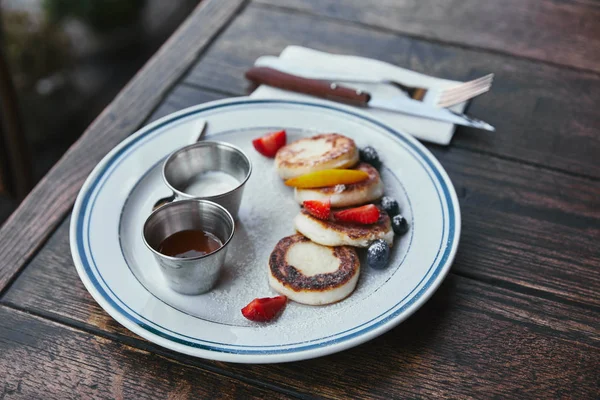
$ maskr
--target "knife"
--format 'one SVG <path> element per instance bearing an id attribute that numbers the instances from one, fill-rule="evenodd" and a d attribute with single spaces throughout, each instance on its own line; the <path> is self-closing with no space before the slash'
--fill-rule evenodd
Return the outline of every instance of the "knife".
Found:
<path id="1" fill-rule="evenodd" d="M 277 56 L 270 56 L 266 55 L 258 58 L 255 62 L 254 67 L 266 67 L 275 69 L 281 72 L 287 73 L 305 78 L 337 82 L 356 83 L 381 84 L 383 79 L 374 77 L 369 75 L 358 75 L 354 73 L 345 73 L 333 72 L 320 69 L 310 68 L 298 66 L 296 61 L 281 58 Z M 433 87 L 426 90 L 435 90 Z"/>
<path id="2" fill-rule="evenodd" d="M 264 84 L 286 90 L 310 95 L 364 108 L 375 108 L 417 116 L 490 131 L 495 131 L 494 127 L 485 122 L 445 108 L 437 108 L 415 101 L 404 96 L 397 96 L 386 99 L 380 99 L 366 91 L 343 86 L 333 82 L 306 78 L 266 67 L 254 67 L 245 72 L 246 78 L 256 84 Z"/>

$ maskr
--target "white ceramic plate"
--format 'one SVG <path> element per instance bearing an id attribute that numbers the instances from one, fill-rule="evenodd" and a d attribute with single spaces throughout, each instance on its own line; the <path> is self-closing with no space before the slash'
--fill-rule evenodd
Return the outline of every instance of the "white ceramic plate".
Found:
<path id="1" fill-rule="evenodd" d="M 436 159 L 416 140 L 353 109 L 314 102 L 238 98 L 204 104 L 175 113 L 147 126 L 120 144 L 103 159 L 87 179 L 75 203 L 70 233 L 71 248 L 77 271 L 90 294 L 110 315 L 133 332 L 159 345 L 194 356 L 224 361 L 251 363 L 283 362 L 318 357 L 353 347 L 387 331 L 408 317 L 432 295 L 447 273 L 457 250 L 461 224 L 459 206 L 452 183 Z M 281 317 L 269 324 L 252 323 L 243 318 L 239 310 L 254 298 L 275 295 L 267 283 L 267 259 L 278 239 L 294 233 L 292 219 L 299 209 L 292 192 L 277 176 L 272 160 L 261 156 L 252 148 L 251 140 L 267 132 L 286 128 L 289 141 L 323 132 L 338 132 L 353 138 L 359 146 L 372 145 L 377 149 L 384 164 L 381 173 L 388 194 L 397 199 L 410 225 L 409 233 L 395 241 L 389 267 L 381 271 L 371 270 L 364 263 L 357 289 L 348 299 L 334 305 L 315 307 L 289 302 Z M 142 225 L 156 200 L 169 194 L 161 179 L 161 163 L 169 153 L 195 140 L 201 119 L 209 122 L 206 139 L 230 142 L 245 151 L 253 163 L 253 173 L 246 185 L 235 236 L 229 248 L 224 272 L 216 288 L 207 295 L 184 296 L 167 289 L 154 258 L 142 242 Z"/>

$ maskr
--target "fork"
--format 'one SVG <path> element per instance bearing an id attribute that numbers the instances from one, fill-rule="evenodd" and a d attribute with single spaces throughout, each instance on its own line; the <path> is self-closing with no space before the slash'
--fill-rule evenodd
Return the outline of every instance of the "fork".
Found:
<path id="1" fill-rule="evenodd" d="M 489 91 L 493 81 L 494 75 L 493 73 L 449 88 L 442 91 L 437 100 L 437 107 L 446 108 L 474 98 Z"/>
<path id="2" fill-rule="evenodd" d="M 494 74 L 490 74 L 440 91 L 436 89 L 430 89 L 405 85 L 392 79 L 371 78 L 355 74 L 325 72 L 321 70 L 309 68 L 300 67 L 292 61 L 286 60 L 273 56 L 262 56 L 255 62 L 255 67 L 263 67 L 272 68 L 282 72 L 307 78 L 331 82 L 345 83 L 385 84 L 399 89 L 408 94 L 411 99 L 418 101 L 422 101 L 429 90 L 439 93 L 434 106 L 445 108 L 458 104 L 487 92 L 491 86 Z"/>
<path id="3" fill-rule="evenodd" d="M 436 102 L 436 106 L 442 108 L 447 108 L 471 99 L 487 92 L 490 88 L 493 81 L 494 74 L 489 74 L 482 77 L 466 82 L 457 85 L 441 91 Z M 429 89 L 420 87 L 414 87 L 408 86 L 396 81 L 388 79 L 376 79 L 349 78 L 341 77 L 335 80 L 350 83 L 374 83 L 390 85 L 399 89 L 407 93 L 412 100 L 422 101 Z"/>

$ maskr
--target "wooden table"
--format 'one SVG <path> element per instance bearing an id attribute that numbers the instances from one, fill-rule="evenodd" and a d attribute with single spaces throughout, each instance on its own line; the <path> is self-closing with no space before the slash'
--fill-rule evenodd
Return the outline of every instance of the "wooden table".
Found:
<path id="1" fill-rule="evenodd" d="M 0 230 L 0 398 L 115 398 L 284 397 L 389 398 L 464 397 L 600 398 L 600 5 L 590 0 L 437 0 L 368 2 L 361 0 L 205 0 L 47 175 Z M 324 358 L 280 365 L 237 365 L 187 357 L 149 343 L 120 326 L 93 301 L 78 278 L 70 255 L 68 231 L 70 210 L 81 184 L 98 161 L 114 146 L 147 122 L 190 105 L 246 93 L 243 73 L 259 55 L 276 54 L 291 43 L 329 51 L 374 57 L 435 76 L 464 80 L 493 71 L 497 75 L 492 93 L 475 101 L 469 112 L 497 126 L 494 135 L 460 127 L 450 147 L 427 145 L 446 168 L 458 191 L 463 218 L 463 230 L 459 252 L 450 274 L 431 300 L 409 320 L 367 344 Z"/>

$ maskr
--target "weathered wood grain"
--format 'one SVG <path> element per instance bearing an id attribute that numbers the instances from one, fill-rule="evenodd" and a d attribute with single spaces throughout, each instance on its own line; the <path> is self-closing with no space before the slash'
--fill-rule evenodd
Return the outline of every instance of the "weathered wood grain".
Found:
<path id="1" fill-rule="evenodd" d="M 462 220 L 462 236 L 454 270 L 464 275 L 499 284 L 510 282 L 527 288 L 539 290 L 570 300 L 600 306 L 600 273 L 600 247 L 596 245 L 600 232 L 600 183 L 573 177 L 564 174 L 472 153 L 460 149 L 429 146 L 448 172 L 456 188 L 461 208 Z"/>
<path id="2" fill-rule="evenodd" d="M 336 22 L 307 15 L 293 15 L 274 9 L 249 6 L 233 23 L 190 72 L 186 80 L 199 86 L 243 94 L 247 85 L 243 75 L 257 57 L 267 54 L 276 55 L 289 44 L 297 44 L 335 53 L 354 54 L 375 58 L 435 76 L 464 80 L 491 72 L 496 74 L 493 91 L 475 100 L 470 109 L 470 113 L 496 126 L 496 133 L 488 133 L 468 128 L 459 127 L 451 146 L 470 149 L 555 168 L 600 179 L 598 160 L 600 152 L 600 115 L 597 111 L 600 100 L 600 75 L 592 73 L 584 73 L 530 61 L 456 47 L 446 46 Z"/>
<path id="3" fill-rule="evenodd" d="M 422 398 L 511 397 L 550 398 L 561 397 L 584 398 L 594 397 L 599 389 L 595 372 L 600 358 L 600 332 L 597 308 L 593 310 L 499 288 L 451 274 L 429 302 L 410 319 L 381 337 L 351 350 L 324 358 L 296 363 L 275 365 L 240 365 L 205 361 L 173 353 L 136 337 L 103 312 L 86 291 L 76 274 L 75 268 L 64 259 L 68 249 L 64 224 L 2 299 L 3 303 L 84 328 L 182 363 L 258 381 L 265 381 L 281 389 L 319 397 L 344 398 Z"/>
<path id="4" fill-rule="evenodd" d="M 81 322 L 97 326 L 106 331 L 127 332 L 119 324 L 111 319 L 97 306 L 80 281 L 71 258 L 68 235 L 69 219 L 62 224 L 36 257 L 1 299 L 2 302 L 10 304 L 42 314 L 51 313 L 67 318 L 71 316 Z M 503 289 L 455 275 L 454 280 L 460 282 L 461 292 L 467 296 L 482 297 L 476 302 L 490 300 L 498 313 L 524 324 L 531 322 L 536 324 L 554 331 L 557 336 L 567 339 L 572 338 L 586 344 L 600 344 L 600 327 L 594 323 L 600 322 L 600 316 L 589 311 L 600 311 L 598 306 L 542 299 L 538 294 L 520 293 L 513 290 Z M 462 263 L 459 256 L 451 272 L 458 272 Z M 591 288 L 599 285 L 590 283 Z"/>
<path id="5" fill-rule="evenodd" d="M 159 103 L 163 95 L 207 46 L 243 4 L 245 0 L 204 0 L 186 21 L 93 123 L 84 134 L 42 180 L 0 230 L 0 292 L 36 250 L 42 242 L 61 220 L 73 204 L 78 191 L 87 176 L 104 155 L 118 143 L 137 129 Z"/>
<path id="6" fill-rule="evenodd" d="M 191 367 L 145 351 L 4 307 L 0 307 L 0 381 L 0 399 L 59 399 L 74 398 L 99 399 L 138 399 L 259 398 L 290 398 L 279 393 L 257 387 L 195 367 Z"/>
<path id="7" fill-rule="evenodd" d="M 0 299 L 0 372 L 0 397 L 63 398 L 79 392 L 85 397 L 213 397 L 221 386 L 225 397 L 272 397 L 282 393 L 299 397 L 350 398 L 506 398 L 597 398 L 600 388 L 597 372 L 600 364 L 599 280 L 600 188 L 597 156 L 600 146 L 597 106 L 600 101 L 600 77 L 595 73 L 587 73 L 455 46 L 447 46 L 303 14 L 283 12 L 281 8 L 272 9 L 263 5 L 248 7 L 224 32 L 186 78 L 188 83 L 240 95 L 244 91 L 243 71 L 261 54 L 277 54 L 286 44 L 300 44 L 335 52 L 360 53 L 447 78 L 464 79 L 490 71 L 498 73 L 494 92 L 476 101 L 471 111 L 500 128 L 494 136 L 461 128 L 451 148 L 429 147 L 442 162 L 457 187 L 463 215 L 463 236 L 453 271 L 426 306 L 394 330 L 362 346 L 320 359 L 288 364 L 244 366 L 206 361 L 173 353 L 133 335 L 110 318 L 88 295 L 73 268 L 68 242 L 67 219 Z M 68 210 L 83 179 L 105 152 L 147 120 L 181 108 L 221 96 L 180 85 L 160 102 L 187 66 L 242 6 L 243 1 L 204 1 L 207 12 L 197 12 L 175 37 L 91 127 L 25 203 L 20 212 L 0 232 L 0 291 L 40 246 Z M 555 14 L 546 14 L 547 5 L 571 7 L 573 1 L 550 0 L 539 6 L 550 22 Z M 288 8 L 317 4 L 306 0 Z M 338 7 L 352 7 L 359 3 L 349 0 Z M 555 169 L 592 178 L 574 177 Z M 590 30 L 582 16 L 584 34 Z"/>
<path id="8" fill-rule="evenodd" d="M 364 24 L 376 29 L 382 28 L 407 35 L 463 46 L 471 46 L 592 71 L 600 73 L 600 5 L 595 1 L 533 0 L 381 0 L 375 4 L 362 0 L 254 0 L 267 7 L 284 7 L 317 15 Z"/>
<path id="9" fill-rule="evenodd" d="M 185 108 L 211 101 L 221 99 L 225 97 L 223 94 L 207 91 L 197 90 L 199 89 L 183 84 L 176 86 L 161 103 L 148 119 L 147 123 L 152 122 L 167 115 Z"/>

